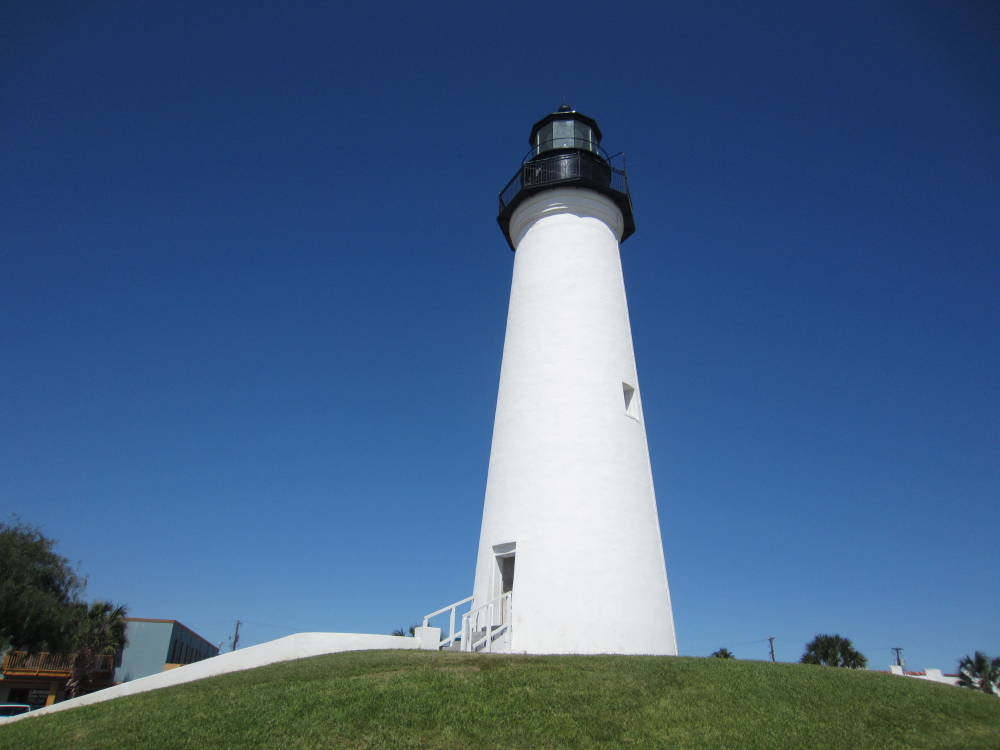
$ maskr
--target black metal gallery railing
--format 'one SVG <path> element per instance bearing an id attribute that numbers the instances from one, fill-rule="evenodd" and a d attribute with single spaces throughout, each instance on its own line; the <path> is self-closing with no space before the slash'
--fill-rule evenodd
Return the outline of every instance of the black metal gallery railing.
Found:
<path id="1" fill-rule="evenodd" d="M 504 210 L 521 190 L 527 187 L 535 187 L 573 180 L 580 180 L 591 183 L 596 187 L 614 190 L 628 196 L 628 182 L 625 178 L 625 170 L 616 168 L 602 160 L 598 160 L 587 154 L 562 154 L 524 163 L 504 189 L 500 193 L 500 213 Z"/>
<path id="2" fill-rule="evenodd" d="M 523 162 L 517 172 L 501 192 L 499 196 L 499 211 L 497 220 L 511 249 L 515 250 L 515 239 L 510 236 L 510 224 L 514 213 L 522 202 L 533 195 L 559 186 L 588 188 L 611 199 L 621 211 L 623 223 L 620 241 L 627 239 L 635 230 L 631 200 L 624 165 L 624 155 L 620 153 L 622 168 L 612 166 L 611 158 L 583 151 L 576 151 Z"/>
<path id="3" fill-rule="evenodd" d="M 499 212 L 502 214 L 507 206 L 511 204 L 522 190 L 568 182 L 589 184 L 604 192 L 609 190 L 624 196 L 628 196 L 628 186 L 624 169 L 615 168 L 604 160 L 585 153 L 575 152 L 523 163 L 515 175 L 499 195 Z"/>

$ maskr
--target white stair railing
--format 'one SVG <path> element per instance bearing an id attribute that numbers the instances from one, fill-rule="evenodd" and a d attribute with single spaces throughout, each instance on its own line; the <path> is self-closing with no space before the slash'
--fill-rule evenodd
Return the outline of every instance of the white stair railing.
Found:
<path id="1" fill-rule="evenodd" d="M 493 651 L 494 641 L 506 635 L 507 650 L 509 650 L 512 637 L 512 592 L 508 592 L 467 613 L 463 616 L 461 640 L 461 651 L 473 652 L 482 651 L 489 653 Z"/>
<path id="2" fill-rule="evenodd" d="M 429 614 L 423 618 L 423 627 L 428 627 L 430 619 L 445 612 L 450 610 L 450 621 L 449 636 L 440 642 L 439 648 L 450 648 L 456 639 L 461 637 L 461 633 L 456 633 L 455 627 L 456 623 L 456 609 L 460 606 L 471 601 L 475 597 L 471 596 L 467 598 Z"/>

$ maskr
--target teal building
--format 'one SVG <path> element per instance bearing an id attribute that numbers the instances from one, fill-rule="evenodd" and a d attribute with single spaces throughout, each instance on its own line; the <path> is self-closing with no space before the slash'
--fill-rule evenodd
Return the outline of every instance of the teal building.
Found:
<path id="1" fill-rule="evenodd" d="M 138 679 L 218 655 L 220 649 L 176 620 L 128 618 L 127 634 L 129 643 L 115 659 L 113 680 L 117 683 Z"/>

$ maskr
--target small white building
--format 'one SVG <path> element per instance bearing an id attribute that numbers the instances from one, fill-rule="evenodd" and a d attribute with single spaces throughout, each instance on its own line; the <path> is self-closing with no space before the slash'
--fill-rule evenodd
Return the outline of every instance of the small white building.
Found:
<path id="1" fill-rule="evenodd" d="M 906 671 L 903 666 L 893 665 L 889 667 L 891 674 L 903 676 L 957 686 L 958 684 L 959 675 L 955 674 L 943 674 L 941 669 L 926 669 L 922 672 Z"/>

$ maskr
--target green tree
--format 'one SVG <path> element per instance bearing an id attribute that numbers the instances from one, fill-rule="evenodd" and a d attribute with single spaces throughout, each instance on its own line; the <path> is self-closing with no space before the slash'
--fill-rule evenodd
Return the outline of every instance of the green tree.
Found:
<path id="1" fill-rule="evenodd" d="M 712 657 L 724 659 L 735 659 L 735 656 L 726 648 L 721 648 L 710 655 Z"/>
<path id="2" fill-rule="evenodd" d="M 72 673 L 68 686 L 73 697 L 84 694 L 91 683 L 92 675 L 96 671 L 98 657 L 104 655 L 113 655 L 128 644 L 126 632 L 128 608 L 124 605 L 117 605 L 101 600 L 96 600 L 88 607 L 78 606 L 79 617 L 73 639 L 73 647 L 76 652 L 72 667 Z"/>
<path id="3" fill-rule="evenodd" d="M 70 646 L 75 610 L 87 582 L 78 576 L 67 559 L 54 552 L 55 541 L 44 536 L 38 528 L 22 522 L 13 515 L 8 523 L 0 522 L 0 651 L 12 646 L 30 651 L 48 650 L 59 651 Z"/>
<path id="4" fill-rule="evenodd" d="M 822 634 L 816 636 L 811 642 L 806 645 L 806 650 L 800 660 L 801 664 L 812 664 L 855 669 L 867 669 L 867 658 L 854 648 L 850 640 L 837 635 L 828 635 Z"/>
<path id="5" fill-rule="evenodd" d="M 986 654 L 976 651 L 971 658 L 967 655 L 959 661 L 959 674 L 958 685 L 990 694 L 1000 694 L 1000 657 L 990 660 Z"/>

